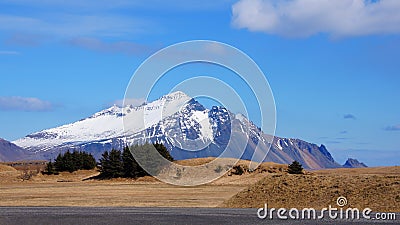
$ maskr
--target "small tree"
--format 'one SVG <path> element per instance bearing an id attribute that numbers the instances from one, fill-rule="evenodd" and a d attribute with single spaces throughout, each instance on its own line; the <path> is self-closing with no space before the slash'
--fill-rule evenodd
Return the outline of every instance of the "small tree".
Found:
<path id="1" fill-rule="evenodd" d="M 169 165 L 169 161 L 173 161 L 173 157 L 170 154 L 166 147 L 162 144 L 156 143 L 154 144 L 148 143 L 140 146 L 136 146 L 131 149 L 135 159 L 140 162 L 140 166 L 145 173 L 142 175 L 146 175 L 148 173 L 154 175 L 159 174 L 162 169 Z M 146 168 L 146 171 L 143 170 L 143 167 Z"/>
<path id="2" fill-rule="evenodd" d="M 110 167 L 111 177 L 122 177 L 123 175 L 123 167 L 122 156 L 121 151 L 113 149 L 113 150 L 110 151 L 109 159 L 110 161 Z"/>
<path id="3" fill-rule="evenodd" d="M 109 152 L 107 150 L 103 153 L 99 163 L 100 175 L 101 178 L 107 178 L 126 177 L 133 178 L 142 177 L 148 175 L 148 172 L 143 169 L 142 166 L 150 170 L 149 174 L 157 174 L 166 166 L 168 161 L 173 161 L 173 158 L 170 154 L 166 147 L 162 144 L 155 143 L 155 145 L 148 143 L 142 145 L 135 145 L 130 147 L 126 146 L 123 150 L 123 152 L 114 149 Z M 139 165 L 138 160 L 141 164 Z M 156 151 L 154 151 L 154 147 Z M 161 158 L 159 154 L 162 156 Z M 165 158 L 166 160 L 162 159 Z"/>
<path id="4" fill-rule="evenodd" d="M 59 153 L 55 160 L 53 164 L 55 168 L 56 171 L 64 171 L 64 158 L 62 154 L 60 153 Z"/>
<path id="5" fill-rule="evenodd" d="M 113 149 L 108 153 L 107 151 L 103 153 L 102 157 L 100 160 L 100 168 L 101 176 L 108 178 L 111 178 L 122 177 L 124 173 L 123 168 L 124 170 L 122 159 L 121 151 Z"/>
<path id="6" fill-rule="evenodd" d="M 54 163 L 50 160 L 47 164 L 45 170 L 43 174 L 51 175 L 55 174 L 59 174 L 58 173 L 55 169 Z"/>
<path id="7" fill-rule="evenodd" d="M 165 146 L 161 143 L 155 142 L 157 143 L 153 144 L 156 149 L 163 157 L 169 161 L 174 161 L 173 157 L 170 154 L 170 153 Z"/>
<path id="8" fill-rule="evenodd" d="M 81 152 L 82 156 L 81 155 L 82 159 L 82 165 L 81 169 L 88 170 L 94 169 L 96 166 L 96 160 L 93 156 L 93 155 L 90 154 L 85 152 Z"/>
<path id="9" fill-rule="evenodd" d="M 291 174 L 303 174 L 303 168 L 301 164 L 297 161 L 293 161 L 289 166 L 288 164 L 288 173 Z"/>
<path id="10" fill-rule="evenodd" d="M 136 161 L 133 156 L 128 146 L 126 146 L 123 150 L 122 156 L 123 166 L 124 170 L 123 168 L 124 177 L 134 178 L 137 177 L 140 172 L 139 170 L 141 169 Z"/>
<path id="11" fill-rule="evenodd" d="M 63 154 L 60 153 L 55 160 L 54 164 L 53 162 L 53 167 L 54 165 L 56 171 L 61 172 L 66 171 L 73 172 L 79 170 L 87 170 L 94 169 L 96 165 L 96 161 L 94 157 L 90 154 L 82 151 L 78 151 L 74 150 L 71 154 L 70 150 Z"/>
<path id="12" fill-rule="evenodd" d="M 110 152 L 106 151 L 102 154 L 102 158 L 99 161 L 99 168 L 101 175 L 105 177 L 109 177 L 110 163 L 109 158 L 109 153 Z"/>

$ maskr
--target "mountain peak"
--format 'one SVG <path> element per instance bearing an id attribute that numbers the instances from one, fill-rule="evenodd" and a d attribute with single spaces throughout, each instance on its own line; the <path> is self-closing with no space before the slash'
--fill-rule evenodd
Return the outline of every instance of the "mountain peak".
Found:
<path id="1" fill-rule="evenodd" d="M 185 103 L 191 100 L 193 98 L 181 91 L 176 91 L 163 96 L 157 100 L 146 104 L 155 105 L 163 105 L 166 103 L 168 104 L 176 102 L 179 104 Z"/>
<path id="2" fill-rule="evenodd" d="M 181 91 L 176 91 L 163 96 L 156 100 L 151 102 L 144 102 L 143 104 L 138 106 L 128 105 L 124 107 L 119 107 L 119 106 L 115 104 L 112 106 L 108 108 L 96 113 L 89 117 L 88 118 L 95 118 L 101 116 L 105 116 L 107 115 L 120 117 L 125 115 L 125 112 L 129 112 L 131 108 L 132 109 L 139 108 L 146 106 L 146 105 L 151 106 L 164 105 L 165 102 L 172 102 L 178 100 L 190 101 L 191 97 Z M 87 118 L 83 119 L 83 120 L 87 119 Z"/>
<path id="3" fill-rule="evenodd" d="M 117 115 L 122 113 L 122 108 L 117 106 L 117 105 L 114 104 L 114 105 L 108 108 L 96 113 L 88 118 L 95 118 L 100 116 L 109 115 Z"/>
<path id="4" fill-rule="evenodd" d="M 23 149 L 12 143 L 7 141 L 7 140 L 0 138 L 0 162 L 15 161 L 23 159 L 28 155 L 26 151 Z"/>
<path id="5" fill-rule="evenodd" d="M 189 96 L 185 93 L 181 91 L 174 91 L 176 92 L 172 92 L 161 97 L 160 99 L 170 99 L 189 98 L 187 97 L 192 98 Z"/>
<path id="6" fill-rule="evenodd" d="M 120 149 L 127 145 L 150 142 L 164 143 L 175 159 L 182 159 L 208 157 L 216 157 L 222 154 L 228 146 L 230 151 L 224 155 L 228 157 L 240 157 L 244 159 L 252 159 L 256 148 L 260 150 L 257 154 L 267 154 L 270 144 L 266 138 L 266 134 L 244 115 L 231 113 L 227 108 L 220 106 L 214 106 L 208 109 L 191 97 L 181 91 L 176 91 L 163 96 L 153 101 L 137 106 L 129 105 L 121 108 L 115 105 L 94 114 L 90 117 L 76 122 L 34 133 L 15 141 L 14 144 L 24 148 L 38 158 L 52 158 L 60 152 L 72 149 L 92 152 L 96 158 L 100 158 L 102 153 L 113 148 Z M 274 144 L 265 160 L 288 164 L 295 160 L 303 163 L 304 167 L 314 169 L 340 167 L 333 159 L 325 147 L 313 144 L 296 139 L 275 138 Z M 243 143 L 248 142 L 241 157 L 235 154 L 243 150 L 239 143 Z"/>
<path id="7" fill-rule="evenodd" d="M 369 167 L 363 163 L 358 161 L 357 159 L 349 158 L 348 159 L 343 166 L 343 167 L 348 168 L 362 168 Z"/>

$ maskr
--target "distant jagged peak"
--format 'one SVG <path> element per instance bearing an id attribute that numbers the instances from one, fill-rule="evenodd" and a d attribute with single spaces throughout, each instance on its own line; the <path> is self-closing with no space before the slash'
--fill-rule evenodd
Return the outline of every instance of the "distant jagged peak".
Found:
<path id="1" fill-rule="evenodd" d="M 344 165 L 343 166 L 343 167 L 348 168 L 364 168 L 369 167 L 363 163 L 358 161 L 357 159 L 349 158 L 348 158 Z"/>

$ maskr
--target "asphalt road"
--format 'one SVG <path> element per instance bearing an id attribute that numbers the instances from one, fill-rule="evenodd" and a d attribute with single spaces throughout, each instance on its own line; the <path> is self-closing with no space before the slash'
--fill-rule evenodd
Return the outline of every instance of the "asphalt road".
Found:
<path id="1" fill-rule="evenodd" d="M 339 225 L 346 224 L 357 224 L 361 225 L 378 224 L 400 224 L 400 213 L 396 214 L 396 220 L 387 221 L 369 220 L 333 220 L 329 219 L 319 220 L 294 220 L 266 219 L 262 220 L 258 218 L 256 209 L 232 209 L 210 208 L 138 208 L 116 207 L 0 207 L 0 225 L 16 224 L 35 225 L 58 224 L 88 224 L 139 224 L 143 225 L 150 224 L 283 224 L 287 225 L 296 224 L 303 224 L 307 225 L 316 224 Z"/>

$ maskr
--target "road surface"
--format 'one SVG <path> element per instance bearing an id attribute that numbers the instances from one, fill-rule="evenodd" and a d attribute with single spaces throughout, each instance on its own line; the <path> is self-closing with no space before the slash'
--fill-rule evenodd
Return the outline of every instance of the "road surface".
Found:
<path id="1" fill-rule="evenodd" d="M 215 208 L 140 208 L 118 207 L 0 207 L 0 225 L 16 224 L 35 225 L 57 224 L 61 225 L 68 224 L 108 224 L 139 224 L 143 225 L 148 224 L 242 224 L 276 224 L 280 225 L 303 224 L 307 225 L 316 224 L 338 225 L 351 224 L 365 225 L 374 224 L 400 224 L 400 213 L 396 214 L 396 220 L 379 221 L 377 220 L 333 220 L 329 219 L 319 220 L 281 220 L 276 218 L 272 220 L 268 219 L 261 220 L 257 216 L 257 209 L 237 209 Z"/>

